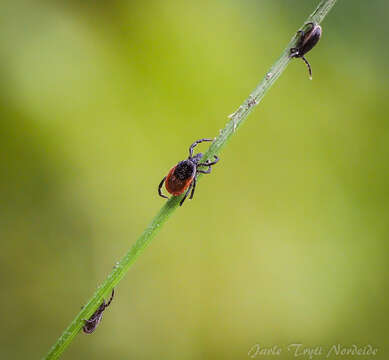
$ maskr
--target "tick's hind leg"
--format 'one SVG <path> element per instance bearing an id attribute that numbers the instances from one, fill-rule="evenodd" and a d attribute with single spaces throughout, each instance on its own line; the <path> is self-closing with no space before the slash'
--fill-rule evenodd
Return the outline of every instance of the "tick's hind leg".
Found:
<path id="1" fill-rule="evenodd" d="M 110 297 L 109 301 L 105 304 L 105 308 L 107 308 L 111 303 L 113 299 L 114 295 L 114 289 L 112 289 L 111 297 Z"/>
<path id="2" fill-rule="evenodd" d="M 312 79 L 312 72 L 311 67 L 309 63 L 305 57 L 303 56 L 301 57 L 302 59 L 306 64 L 308 68 L 309 73 L 309 77 L 311 81 Z"/>
<path id="3" fill-rule="evenodd" d="M 196 180 L 196 176 L 193 181 L 193 185 L 190 197 L 189 196 L 190 201 L 193 197 L 195 191 L 197 179 Z"/>
<path id="4" fill-rule="evenodd" d="M 161 190 L 164 182 L 165 182 L 166 178 L 166 176 L 165 176 L 160 183 L 158 187 L 158 192 L 159 196 L 163 197 L 164 198 L 169 198 L 166 195 L 162 194 Z M 111 298 L 109 302 L 109 304 L 112 299 L 113 295 L 113 294 L 113 292 Z"/>
<path id="5" fill-rule="evenodd" d="M 184 196 L 180 202 L 179 204 L 181 207 L 183 203 L 186 199 L 190 191 L 193 186 L 193 180 L 192 182 L 189 186 Z"/>

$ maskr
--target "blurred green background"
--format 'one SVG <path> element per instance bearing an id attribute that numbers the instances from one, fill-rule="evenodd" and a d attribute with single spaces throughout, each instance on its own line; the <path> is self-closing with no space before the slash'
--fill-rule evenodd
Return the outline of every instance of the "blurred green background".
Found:
<path id="1" fill-rule="evenodd" d="M 313 82 L 309 81 L 306 67 L 300 59 L 293 61 L 222 154 L 220 163 L 199 184 L 194 201 L 185 203 L 173 216 L 117 288 L 117 295 L 96 332 L 90 336 L 80 334 L 63 355 L 63 359 L 247 359 L 253 345 L 284 348 L 278 359 L 295 358 L 285 349 L 289 343 L 301 343 L 308 347 L 369 344 L 379 349 L 376 357 L 351 357 L 361 359 L 387 359 L 389 355 L 389 264 L 388 260 L 389 212 L 389 91 L 387 30 L 388 1 L 340 1 L 324 21 L 322 41 L 307 57 L 313 68 Z M 42 357 L 164 203 L 157 193 L 157 185 L 170 167 L 187 156 L 187 148 L 195 139 L 216 136 L 231 114 L 257 84 L 319 1 L 262 0 L 194 1 L 19 1 L 3 0 L 0 15 L 0 175 L 1 301 L 1 359 L 36 359 Z"/>

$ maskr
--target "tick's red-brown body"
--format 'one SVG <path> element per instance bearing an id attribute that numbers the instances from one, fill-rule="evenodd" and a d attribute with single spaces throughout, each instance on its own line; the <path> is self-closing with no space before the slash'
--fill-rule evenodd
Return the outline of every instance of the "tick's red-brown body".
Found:
<path id="1" fill-rule="evenodd" d="M 180 203 L 181 206 L 188 195 L 190 190 L 192 189 L 190 199 L 192 199 L 196 185 L 196 178 L 198 173 L 204 173 L 206 174 L 211 172 L 211 166 L 215 164 L 219 159 L 215 154 L 215 161 L 211 162 L 208 160 L 203 163 L 199 163 L 203 155 L 199 153 L 193 156 L 193 148 L 203 141 L 212 141 L 212 139 L 200 139 L 191 145 L 188 159 L 184 160 L 180 162 L 170 170 L 167 176 L 163 178 L 158 187 L 158 192 L 161 197 L 167 198 L 168 197 L 162 194 L 161 189 L 164 182 L 167 191 L 174 196 L 182 195 L 185 191 L 185 195 Z M 208 170 L 199 170 L 198 166 L 207 166 Z"/>
<path id="2" fill-rule="evenodd" d="M 183 193 L 191 184 L 193 180 L 196 173 L 196 165 L 189 160 L 184 160 L 179 163 L 170 170 L 166 178 L 165 183 L 166 190 L 172 195 L 177 196 Z"/>

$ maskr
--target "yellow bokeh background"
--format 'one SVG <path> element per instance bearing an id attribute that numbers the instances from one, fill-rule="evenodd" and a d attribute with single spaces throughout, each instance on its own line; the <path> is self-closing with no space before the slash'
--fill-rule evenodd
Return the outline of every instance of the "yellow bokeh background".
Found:
<path id="1" fill-rule="evenodd" d="M 287 344 L 300 343 L 307 347 L 370 345 L 379 349 L 375 357 L 352 356 L 357 359 L 387 359 L 389 355 L 388 325 L 389 153 L 389 58 L 386 19 L 389 9 L 387 1 L 339 1 L 323 23 L 323 39 L 307 56 L 313 68 L 313 82 L 302 60 L 294 60 L 220 155 L 221 160 L 199 184 L 194 199 L 177 210 L 117 288 L 116 296 L 94 335 L 79 334 L 63 355 L 63 359 L 246 359 L 253 344 L 269 347 L 277 345 L 284 350 L 278 356 L 259 355 L 255 358 L 293 359 Z M 172 165 L 186 157 L 189 145 L 198 138 L 216 136 L 233 112 L 254 88 L 319 1 L 261 0 L 155 1 L 6 1 L 2 5 L 0 27 L 0 218 L 2 298 L 1 359 L 34 359 L 42 357 L 155 215 L 165 201 L 157 195 L 157 185 Z"/>

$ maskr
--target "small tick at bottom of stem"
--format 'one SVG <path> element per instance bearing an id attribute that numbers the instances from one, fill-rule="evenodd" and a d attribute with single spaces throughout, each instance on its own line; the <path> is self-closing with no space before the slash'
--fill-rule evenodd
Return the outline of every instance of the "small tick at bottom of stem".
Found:
<path id="1" fill-rule="evenodd" d="M 312 79 L 312 72 L 311 67 L 304 55 L 312 49 L 317 43 L 320 39 L 322 33 L 322 29 L 320 25 L 310 22 L 305 25 L 306 30 L 300 30 L 296 33 L 300 36 L 297 42 L 296 47 L 290 49 L 290 57 L 295 58 L 301 58 L 306 64 L 308 68 L 310 79 Z"/>
<path id="2" fill-rule="evenodd" d="M 111 303 L 114 296 L 114 290 L 113 288 L 109 301 L 106 303 L 104 299 L 102 303 L 92 315 L 89 319 L 82 319 L 86 322 L 85 323 L 82 329 L 84 333 L 89 334 L 90 334 L 94 332 L 101 321 L 103 314 L 105 310 Z"/>
<path id="3" fill-rule="evenodd" d="M 193 199 L 194 192 L 196 187 L 197 177 L 199 173 L 208 174 L 211 172 L 211 166 L 217 163 L 220 159 L 214 154 L 214 161 L 210 161 L 200 162 L 204 154 L 200 153 L 193 155 L 194 148 L 200 143 L 207 141 L 214 141 L 211 139 L 201 139 L 194 142 L 189 149 L 189 157 L 185 160 L 181 161 L 169 171 L 168 175 L 163 178 L 158 187 L 158 193 L 161 197 L 168 198 L 166 195 L 162 194 L 162 187 L 164 183 L 167 191 L 174 196 L 182 195 L 180 194 L 186 193 L 180 202 L 180 206 L 182 205 L 191 190 L 191 193 L 189 199 Z M 208 170 L 200 170 L 199 167 L 208 167 Z"/>

